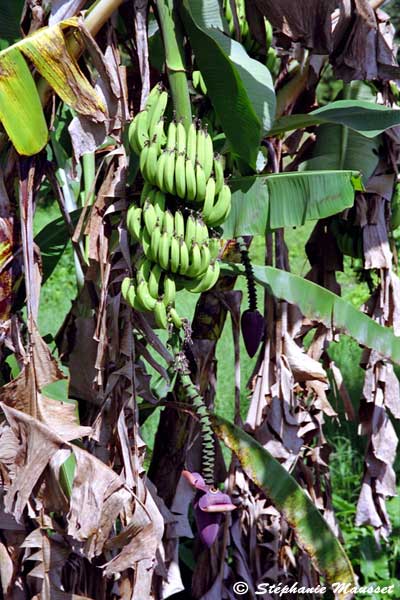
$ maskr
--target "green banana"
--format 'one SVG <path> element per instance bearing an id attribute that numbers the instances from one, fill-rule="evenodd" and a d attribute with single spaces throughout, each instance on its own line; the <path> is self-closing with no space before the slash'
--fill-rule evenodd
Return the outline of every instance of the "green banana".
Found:
<path id="1" fill-rule="evenodd" d="M 196 159 L 197 137 L 196 121 L 192 121 L 192 123 L 190 124 L 187 136 L 186 155 L 187 157 L 192 163 L 194 166 Z"/>
<path id="2" fill-rule="evenodd" d="M 170 260 L 169 256 L 170 254 L 170 247 L 172 238 L 171 234 L 164 231 L 161 236 L 161 237 L 158 249 L 158 253 L 157 257 L 159 265 L 165 270 L 169 270 Z"/>
<path id="3" fill-rule="evenodd" d="M 190 248 L 192 243 L 196 236 L 196 220 L 193 214 L 190 214 L 186 220 L 185 235 L 184 239 L 186 244 L 188 248 Z"/>
<path id="4" fill-rule="evenodd" d="M 207 226 L 203 220 L 204 219 L 198 218 L 196 220 L 196 230 L 195 241 L 200 245 L 204 242 L 208 240 L 209 236 L 209 234 Z"/>
<path id="5" fill-rule="evenodd" d="M 186 155 L 186 149 L 187 141 L 186 130 L 182 122 L 182 120 L 179 120 L 176 126 L 176 149 L 178 154 L 181 154 Z"/>
<path id="6" fill-rule="evenodd" d="M 154 311 L 157 301 L 150 294 L 147 282 L 143 280 L 138 283 L 136 290 L 136 295 L 143 306 L 146 310 L 150 311 Z"/>
<path id="7" fill-rule="evenodd" d="M 182 213 L 179 209 L 175 211 L 174 220 L 174 232 L 177 237 L 183 237 L 185 232 L 185 225 L 184 218 Z"/>
<path id="8" fill-rule="evenodd" d="M 127 296 L 126 300 L 127 302 L 131 308 L 135 308 L 137 310 L 144 310 L 144 307 L 138 303 L 138 301 L 136 297 L 136 293 L 135 286 L 132 284 L 128 287 Z"/>
<path id="9" fill-rule="evenodd" d="M 196 90 L 200 89 L 201 93 L 205 95 L 207 95 L 207 88 L 203 77 L 200 71 L 195 69 L 192 73 L 192 80 L 193 86 Z"/>
<path id="10" fill-rule="evenodd" d="M 205 274 L 201 278 L 189 281 L 185 284 L 185 288 L 189 291 L 193 293 L 201 293 L 207 291 L 213 287 L 216 283 L 218 279 L 220 273 L 220 269 L 219 262 L 215 262 L 210 264 Z"/>
<path id="11" fill-rule="evenodd" d="M 131 122 L 129 126 L 128 133 L 128 138 L 129 144 L 133 151 L 139 156 L 142 149 L 141 145 L 140 147 L 136 137 L 137 135 L 137 125 L 138 123 L 136 118 L 134 118 Z"/>
<path id="12" fill-rule="evenodd" d="M 179 238 L 174 234 L 171 240 L 170 255 L 170 267 L 172 273 L 177 273 L 179 269 L 180 263 L 180 243 Z"/>
<path id="13" fill-rule="evenodd" d="M 166 137 L 164 131 L 164 120 L 162 117 L 159 122 L 156 125 L 152 141 L 156 146 L 157 150 L 157 156 L 161 153 L 162 149 L 162 147 L 165 143 L 166 141 Z"/>
<path id="14" fill-rule="evenodd" d="M 164 191 L 164 170 L 167 157 L 167 150 L 164 149 L 161 153 L 157 160 L 156 174 L 155 179 L 155 183 L 159 189 Z"/>
<path id="15" fill-rule="evenodd" d="M 162 300 L 158 300 L 154 309 L 153 312 L 156 324 L 159 328 L 163 329 L 167 329 L 168 327 L 168 323 L 167 316 L 166 307 L 163 301 Z"/>
<path id="16" fill-rule="evenodd" d="M 217 194 L 221 191 L 224 184 L 224 171 L 223 160 L 221 156 L 222 155 L 216 155 L 214 158 L 214 163 L 213 161 L 214 166 L 215 184 L 215 194 Z"/>
<path id="17" fill-rule="evenodd" d="M 146 258 L 142 258 L 138 264 L 137 266 L 136 277 L 136 281 L 138 285 L 141 281 L 145 281 L 147 282 L 149 277 L 152 265 L 152 264 L 150 260 Z"/>
<path id="18" fill-rule="evenodd" d="M 185 275 L 189 267 L 189 250 L 187 245 L 183 239 L 182 238 L 179 240 L 180 248 L 179 270 L 180 275 Z"/>
<path id="19" fill-rule="evenodd" d="M 160 266 L 156 262 L 152 268 L 148 280 L 148 286 L 149 292 L 153 298 L 158 299 L 160 294 L 159 291 L 160 278 L 161 278 L 163 272 Z"/>
<path id="20" fill-rule="evenodd" d="M 207 182 L 211 175 L 213 167 L 214 153 L 213 148 L 213 144 L 211 136 L 206 129 L 205 134 L 204 147 L 204 162 L 203 167 L 205 174 L 206 180 Z"/>
<path id="21" fill-rule="evenodd" d="M 176 142 L 177 130 L 176 123 L 175 121 L 171 121 L 168 128 L 167 137 L 166 149 L 170 151 L 174 150 L 175 151 L 176 146 Z"/>
<path id="22" fill-rule="evenodd" d="M 194 164 L 190 158 L 186 158 L 185 163 L 186 192 L 186 199 L 189 201 L 194 201 L 196 197 L 196 190 L 197 192 L 196 183 L 196 178 Z"/>
<path id="23" fill-rule="evenodd" d="M 121 294 L 125 301 L 127 301 L 128 291 L 131 284 L 131 280 L 129 277 L 125 277 L 122 282 L 121 285 Z"/>
<path id="24" fill-rule="evenodd" d="M 151 237 L 146 227 L 142 227 L 140 232 L 140 236 L 139 240 L 142 246 L 145 256 L 151 260 L 155 259 L 152 252 L 151 241 Z"/>
<path id="25" fill-rule="evenodd" d="M 166 202 L 165 194 L 160 190 L 156 189 L 155 190 L 153 203 L 156 211 L 157 216 L 160 220 L 160 223 L 163 218 L 164 218 L 164 214 Z"/>
<path id="26" fill-rule="evenodd" d="M 171 237 L 174 232 L 174 226 L 175 224 L 174 217 L 171 212 L 167 209 L 164 213 L 164 217 L 162 223 L 162 232 L 167 232 Z"/>
<path id="27" fill-rule="evenodd" d="M 145 108 L 149 113 L 150 118 L 156 106 L 159 98 L 163 90 L 163 86 L 161 82 L 160 82 L 154 86 L 150 91 L 145 104 Z"/>
<path id="28" fill-rule="evenodd" d="M 133 122 L 132 129 L 132 138 L 133 138 L 132 142 L 128 133 L 130 143 L 132 147 L 135 146 L 140 149 L 137 154 L 141 153 L 146 144 L 148 144 L 150 140 L 148 129 L 148 110 L 143 110 L 136 115 Z"/>
<path id="29" fill-rule="evenodd" d="M 200 202 L 204 201 L 206 192 L 206 179 L 205 172 L 203 168 L 199 162 L 197 162 L 195 171 L 196 173 L 196 201 Z"/>
<path id="30" fill-rule="evenodd" d="M 151 254 L 154 258 L 158 258 L 158 253 L 159 245 L 161 237 L 161 228 L 158 222 L 157 222 L 153 229 L 151 233 Z"/>
<path id="31" fill-rule="evenodd" d="M 212 212 L 214 206 L 215 196 L 215 190 L 216 186 L 214 178 L 210 177 L 207 182 L 206 189 L 204 204 L 202 210 L 202 216 L 205 221 L 209 218 Z"/>
<path id="32" fill-rule="evenodd" d="M 152 203 L 153 203 L 152 198 L 154 194 L 155 189 L 149 182 L 145 181 L 141 192 L 140 199 L 140 205 L 142 208 L 147 199 L 148 200 Z"/>
<path id="33" fill-rule="evenodd" d="M 175 168 L 176 152 L 174 148 L 174 150 L 168 150 L 168 154 L 166 159 L 164 171 L 164 189 L 167 193 L 171 194 L 175 194 L 175 180 L 174 182 Z"/>
<path id="34" fill-rule="evenodd" d="M 190 251 L 189 256 L 190 264 L 189 268 L 186 273 L 186 276 L 192 278 L 196 278 L 200 275 L 201 271 L 201 254 L 199 245 L 197 242 L 193 242 Z"/>
<path id="35" fill-rule="evenodd" d="M 183 199 L 186 197 L 186 184 L 185 161 L 185 152 L 181 153 L 178 153 L 176 160 L 175 167 L 175 187 L 177 196 Z"/>
<path id="36" fill-rule="evenodd" d="M 203 242 L 200 247 L 201 257 L 201 268 L 200 272 L 204 274 L 207 270 L 210 264 L 211 260 L 211 255 L 208 243 L 207 242 Z"/>
<path id="37" fill-rule="evenodd" d="M 204 168 L 205 148 L 205 133 L 204 131 L 200 126 L 197 131 L 196 142 L 196 162 L 200 164 L 202 168 Z"/>
<path id="38" fill-rule="evenodd" d="M 154 205 L 147 200 L 143 208 L 143 219 L 148 232 L 151 236 L 157 222 L 157 214 Z"/>
<path id="39" fill-rule="evenodd" d="M 134 204 L 132 204 L 129 208 L 127 212 L 127 228 L 132 238 L 136 241 L 140 241 L 140 237 L 142 225 L 142 209 Z"/>
<path id="40" fill-rule="evenodd" d="M 213 227 L 217 226 L 225 220 L 229 213 L 231 206 L 231 192 L 229 187 L 225 183 L 221 191 L 209 217 L 205 218 L 203 213 L 204 220 L 207 224 Z"/>
<path id="41" fill-rule="evenodd" d="M 170 306 L 174 304 L 176 296 L 176 287 L 175 280 L 167 274 L 164 275 L 163 288 L 164 292 L 162 297 L 165 306 Z"/>
<path id="42" fill-rule="evenodd" d="M 148 148 L 146 158 L 142 172 L 143 177 L 153 185 L 155 184 L 155 181 L 157 168 L 158 150 L 156 142 L 151 142 Z"/>
<path id="43" fill-rule="evenodd" d="M 166 91 L 162 91 L 159 96 L 154 106 L 154 109 L 152 108 L 149 115 L 149 125 L 148 129 L 150 138 L 152 138 L 155 132 L 156 126 L 164 114 L 168 100 L 168 94 Z"/>
<path id="44" fill-rule="evenodd" d="M 150 143 L 151 142 L 147 141 L 144 146 L 140 154 L 139 161 L 139 166 L 140 170 L 144 178 L 144 173 L 146 168 L 146 164 L 148 152 L 149 151 Z"/>
<path id="45" fill-rule="evenodd" d="M 183 326 L 183 322 L 181 318 L 179 316 L 175 308 L 171 307 L 170 308 L 168 314 L 169 319 L 176 328 L 179 329 Z"/>

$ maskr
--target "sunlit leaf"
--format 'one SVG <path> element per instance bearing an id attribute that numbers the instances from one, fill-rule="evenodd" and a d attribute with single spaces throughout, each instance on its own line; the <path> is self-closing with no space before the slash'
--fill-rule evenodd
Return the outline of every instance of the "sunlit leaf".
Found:
<path id="1" fill-rule="evenodd" d="M 337 582 L 355 584 L 355 577 L 349 560 L 337 537 L 309 497 L 296 481 L 274 457 L 255 440 L 242 430 L 218 415 L 211 415 L 214 431 L 237 456 L 246 475 L 259 486 L 282 514 L 295 532 L 299 544 L 308 552 L 318 569 L 326 578 L 329 584 Z M 345 598 L 343 593 L 340 597 Z"/>
<path id="2" fill-rule="evenodd" d="M 353 171 L 315 171 L 317 172 L 290 173 L 256 176 L 232 179 L 230 185 L 233 193 L 232 198 L 232 210 L 227 220 L 223 225 L 224 238 L 231 238 L 243 235 L 264 235 L 267 227 L 271 229 L 303 225 L 307 220 L 315 220 L 333 215 L 353 205 L 354 199 L 354 191 L 362 188 L 359 174 Z"/>
<path id="3" fill-rule="evenodd" d="M 47 142 L 48 134 L 47 127 L 36 86 L 31 73 L 18 47 L 13 46 L 0 53 L 0 119 L 8 135 L 19 153 L 25 155 L 32 155 L 39 152 Z"/>

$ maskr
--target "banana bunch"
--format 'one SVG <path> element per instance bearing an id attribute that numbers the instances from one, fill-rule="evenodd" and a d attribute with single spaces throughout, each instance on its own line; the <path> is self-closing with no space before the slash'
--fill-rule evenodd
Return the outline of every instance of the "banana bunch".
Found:
<path id="1" fill-rule="evenodd" d="M 138 155 L 144 183 L 139 201 L 130 205 L 127 214 L 127 229 L 133 240 L 141 244 L 144 256 L 137 266 L 134 279 L 125 278 L 122 285 L 122 295 L 129 305 L 137 310 L 153 312 L 157 325 L 167 329 L 169 322 L 179 329 L 183 323 L 175 308 L 175 295 L 178 290 L 183 289 L 199 294 L 212 288 L 218 280 L 220 269 L 217 259 L 220 247 L 219 239 L 211 236 L 208 227 L 217 227 L 226 219 L 231 208 L 231 192 L 224 180 L 224 165 L 220 156 L 214 156 L 211 136 L 194 119 L 187 132 L 182 122 L 170 121 L 166 136 L 164 132 L 164 117 L 168 96 L 161 86 L 156 86 L 150 93 L 144 110 L 137 114 L 129 128 L 129 140 L 132 148 Z"/>
<path id="2" fill-rule="evenodd" d="M 211 226 L 216 226 L 225 220 L 230 209 L 230 190 L 224 183 L 223 165 L 221 157 L 214 156 L 212 139 L 206 130 L 198 126 L 197 120 L 191 123 L 187 132 L 182 122 L 170 121 L 166 137 L 164 130 L 164 114 L 168 98 L 167 94 L 159 85 L 151 91 L 144 110 L 137 114 L 129 129 L 129 140 L 133 150 L 140 156 L 140 169 L 146 182 L 166 193 L 197 204 L 207 201 L 207 208 L 203 216 L 206 223 Z M 207 188 L 210 178 L 215 181 L 209 184 Z M 218 218 L 214 217 L 213 212 L 217 214 Z"/>
<path id="3" fill-rule="evenodd" d="M 223 0 L 223 10 L 228 24 L 229 34 L 243 44 L 249 54 L 258 54 L 263 53 L 262 49 L 259 43 L 252 37 L 246 16 L 245 4 L 245 0 L 234 0 L 234 7 L 236 15 L 234 15 L 231 4 L 231 0 Z M 271 23 L 264 17 L 265 32 L 266 66 L 275 77 L 279 71 L 279 63 L 276 50 L 272 46 L 273 33 Z M 238 32 L 235 24 L 237 18 Z"/>

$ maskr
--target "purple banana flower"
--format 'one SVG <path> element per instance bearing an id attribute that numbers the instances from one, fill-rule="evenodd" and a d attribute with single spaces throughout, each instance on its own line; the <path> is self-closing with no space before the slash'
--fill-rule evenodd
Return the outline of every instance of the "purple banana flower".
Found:
<path id="1" fill-rule="evenodd" d="M 253 357 L 256 353 L 264 333 L 265 322 L 263 317 L 258 310 L 245 310 L 242 315 L 241 320 L 241 326 L 243 338 L 247 352 L 250 357 Z"/>
<path id="2" fill-rule="evenodd" d="M 232 504 L 230 496 L 206 484 L 204 480 L 200 474 L 187 471 L 183 471 L 183 474 L 192 486 L 198 490 L 194 500 L 194 505 L 196 524 L 201 540 L 206 546 L 210 548 L 216 539 L 222 519 L 222 513 L 231 511 L 237 508 Z"/>

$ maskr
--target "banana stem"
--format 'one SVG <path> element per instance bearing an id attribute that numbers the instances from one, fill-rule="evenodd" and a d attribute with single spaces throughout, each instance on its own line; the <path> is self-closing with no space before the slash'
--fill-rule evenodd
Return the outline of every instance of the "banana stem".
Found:
<path id="1" fill-rule="evenodd" d="M 174 0 L 156 0 L 159 24 L 161 29 L 165 52 L 167 73 L 177 119 L 182 119 L 185 128 L 188 129 L 192 120 L 192 115 L 189 92 L 186 75 L 182 40 L 183 36 L 179 18 L 177 15 L 176 6 L 174 8 Z"/>
<path id="2" fill-rule="evenodd" d="M 95 197 L 94 191 L 95 183 L 95 152 L 91 152 L 83 154 L 82 159 L 83 174 L 84 182 L 83 201 L 82 205 L 84 206 L 93 204 Z M 85 236 L 85 257 L 87 264 L 89 261 L 89 236 Z"/>

